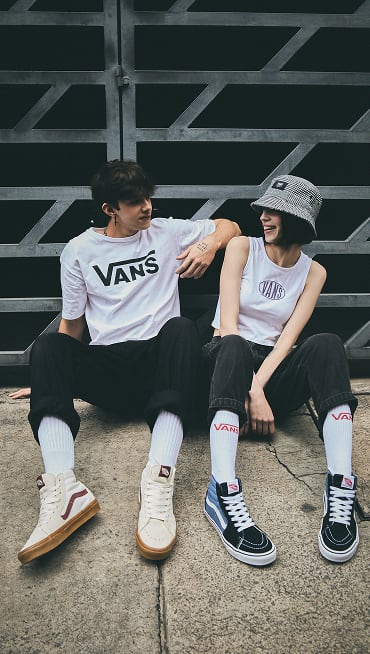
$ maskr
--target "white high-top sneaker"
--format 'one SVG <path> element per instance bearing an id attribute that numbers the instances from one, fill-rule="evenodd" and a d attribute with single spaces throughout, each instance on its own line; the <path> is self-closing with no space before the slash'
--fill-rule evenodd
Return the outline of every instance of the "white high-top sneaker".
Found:
<path id="1" fill-rule="evenodd" d="M 172 499 L 174 488 L 175 467 L 160 465 L 152 466 L 148 463 L 142 474 L 139 498 L 140 508 L 136 538 L 138 550 L 143 557 L 152 560 L 160 560 L 166 558 L 174 547 L 176 539 L 176 523 L 172 505 Z"/>
<path id="2" fill-rule="evenodd" d="M 39 520 L 32 534 L 18 554 L 18 558 L 22 564 L 30 562 L 55 548 L 65 540 L 76 530 L 96 514 L 100 509 L 99 504 L 89 489 L 76 479 L 73 470 L 68 470 L 56 475 L 45 473 L 37 477 L 37 485 L 40 491 L 40 511 Z"/>

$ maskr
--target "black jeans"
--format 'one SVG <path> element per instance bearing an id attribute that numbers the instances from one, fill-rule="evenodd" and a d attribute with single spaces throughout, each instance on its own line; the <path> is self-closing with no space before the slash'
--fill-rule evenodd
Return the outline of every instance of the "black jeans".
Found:
<path id="1" fill-rule="evenodd" d="M 29 419 L 36 440 L 38 440 L 38 427 L 44 415 L 58 416 L 67 423 L 75 438 L 80 425 L 80 419 L 74 407 L 73 398 L 80 398 L 92 404 L 128 415 L 143 414 L 151 430 L 160 411 L 166 410 L 179 416 L 185 431 L 191 418 L 194 407 L 200 357 L 200 346 L 194 322 L 186 318 L 178 317 L 170 320 L 163 326 L 156 337 L 143 341 L 130 341 L 105 346 L 84 344 L 64 334 L 52 333 L 41 335 L 34 343 L 30 356 L 31 376 L 31 397 Z"/>
<path id="2" fill-rule="evenodd" d="M 306 402 L 309 398 L 313 400 L 321 426 L 329 410 L 341 404 L 349 404 L 353 415 L 358 402 L 351 391 L 347 360 L 342 342 L 337 335 L 324 333 L 309 337 L 300 343 L 281 363 L 276 369 L 265 386 L 264 391 L 275 418 L 283 417 Z M 203 347 L 203 355 L 210 374 L 210 386 L 208 420 L 210 424 L 217 410 L 224 409 L 238 413 L 241 425 L 246 421 L 245 400 L 252 383 L 253 372 L 256 372 L 272 348 L 250 342 L 237 335 L 230 335 L 223 337 L 215 337 Z"/>

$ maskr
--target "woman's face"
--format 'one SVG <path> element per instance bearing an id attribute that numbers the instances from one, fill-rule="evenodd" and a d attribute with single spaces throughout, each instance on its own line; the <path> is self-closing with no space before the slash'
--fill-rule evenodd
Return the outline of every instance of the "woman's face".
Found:
<path id="1" fill-rule="evenodd" d="M 269 209 L 265 208 L 262 213 L 260 218 L 264 234 L 264 239 L 267 244 L 277 244 L 281 243 L 283 239 L 282 226 L 282 219 L 280 213 L 276 211 Z"/>

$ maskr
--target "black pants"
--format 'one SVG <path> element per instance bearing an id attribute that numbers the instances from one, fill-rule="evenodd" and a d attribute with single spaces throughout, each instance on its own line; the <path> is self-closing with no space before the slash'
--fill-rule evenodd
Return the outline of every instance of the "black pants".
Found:
<path id="1" fill-rule="evenodd" d="M 80 425 L 80 419 L 74 407 L 73 398 L 80 398 L 92 404 L 128 415 L 143 414 L 151 430 L 160 411 L 166 410 L 179 416 L 185 431 L 194 410 L 200 351 L 197 331 L 192 321 L 179 316 L 170 320 L 164 325 L 156 337 L 145 341 L 129 341 L 106 346 L 84 344 L 64 334 L 54 333 L 41 335 L 34 343 L 30 356 L 31 376 L 31 397 L 29 419 L 36 441 L 41 420 L 46 414 L 58 417 L 67 422 L 75 438 Z"/>
<path id="2" fill-rule="evenodd" d="M 349 404 L 353 415 L 358 402 L 351 390 L 347 362 L 343 345 L 338 335 L 324 333 L 311 336 L 299 344 L 282 362 L 276 369 L 264 388 L 265 395 L 276 418 L 282 417 L 312 398 L 322 426 L 328 411 L 341 404 Z M 253 373 L 257 371 L 261 364 L 272 348 L 250 342 L 237 335 L 230 335 L 223 337 L 214 337 L 211 342 L 203 347 L 203 356 L 206 361 L 210 375 L 210 386 L 208 420 L 210 424 L 217 410 L 224 408 L 240 415 L 240 425 L 246 421 L 245 400 L 252 383 Z"/>

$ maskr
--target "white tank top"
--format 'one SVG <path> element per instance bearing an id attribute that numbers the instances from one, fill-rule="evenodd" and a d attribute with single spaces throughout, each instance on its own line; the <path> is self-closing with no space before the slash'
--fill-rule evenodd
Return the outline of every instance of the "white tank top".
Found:
<path id="1" fill-rule="evenodd" d="M 270 260 L 266 253 L 263 238 L 249 237 L 250 249 L 248 259 L 242 273 L 240 293 L 240 306 L 238 328 L 239 334 L 247 340 L 264 345 L 274 346 L 284 327 L 291 315 L 304 288 L 312 259 L 302 252 L 298 260 L 294 266 L 286 268 L 277 265 Z M 220 304 L 218 300 L 215 316 L 212 325 L 218 329 L 220 325 Z"/>

